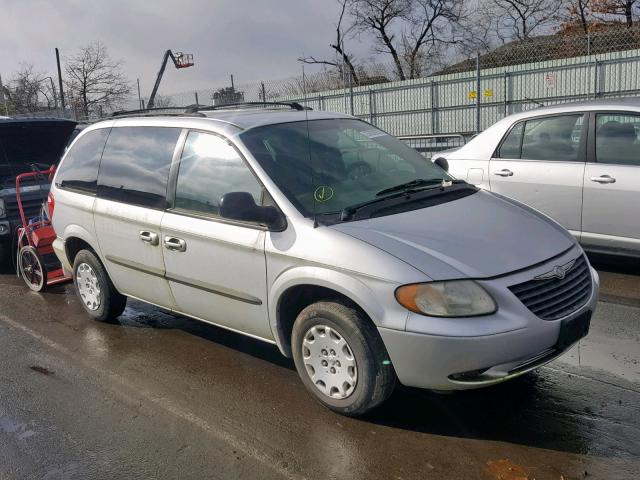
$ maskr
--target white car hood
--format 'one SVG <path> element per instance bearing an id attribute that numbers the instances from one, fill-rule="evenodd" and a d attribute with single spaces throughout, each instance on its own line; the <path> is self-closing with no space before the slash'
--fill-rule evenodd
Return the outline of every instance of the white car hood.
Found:
<path id="1" fill-rule="evenodd" d="M 348 223 L 337 224 L 331 227 L 381 249 L 413 266 L 434 280 L 441 280 L 457 278 L 485 278 L 497 276 L 526 268 L 554 257 L 575 245 L 575 241 L 567 231 L 546 217 L 514 201 L 495 196 L 489 192 L 481 191 L 474 194 L 443 204 L 393 215 Z"/>

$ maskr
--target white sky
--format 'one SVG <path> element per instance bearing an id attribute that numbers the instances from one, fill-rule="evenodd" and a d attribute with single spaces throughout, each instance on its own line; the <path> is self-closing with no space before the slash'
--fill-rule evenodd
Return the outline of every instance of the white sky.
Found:
<path id="1" fill-rule="evenodd" d="M 320 57 L 333 57 L 328 44 L 334 40 L 338 6 L 334 0 L 134 0 L 2 0 L 0 7 L 0 74 L 6 83 L 21 63 L 33 64 L 36 70 L 46 72 L 55 78 L 55 47 L 59 48 L 63 57 L 72 55 L 79 47 L 98 40 L 106 45 L 112 58 L 124 60 L 124 71 L 131 81 L 140 78 L 143 96 L 147 96 L 153 85 L 164 51 L 170 49 L 194 54 L 195 67 L 178 71 L 169 63 L 159 93 L 181 92 L 229 84 L 229 75 L 233 73 L 237 84 L 284 78 L 300 74 L 301 68 L 296 59 L 303 53 Z M 369 56 L 368 46 L 352 43 L 351 50 L 361 57 Z"/>

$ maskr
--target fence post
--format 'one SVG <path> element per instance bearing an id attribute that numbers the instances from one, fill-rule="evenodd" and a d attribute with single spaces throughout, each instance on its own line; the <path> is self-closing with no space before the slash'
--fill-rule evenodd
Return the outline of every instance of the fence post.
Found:
<path id="1" fill-rule="evenodd" d="M 369 101 L 370 119 L 370 123 L 377 126 L 377 119 L 376 112 L 377 114 L 376 99 L 375 92 L 373 89 L 369 89 Z"/>
<path id="2" fill-rule="evenodd" d="M 351 71 L 349 71 L 349 84 L 350 104 L 350 115 L 354 116 L 354 101 L 353 84 L 353 80 Z"/>
<path id="3" fill-rule="evenodd" d="M 504 83 L 503 88 L 504 86 L 503 94 L 504 100 L 503 98 L 504 110 L 504 116 L 508 116 L 509 112 L 509 102 L 510 98 L 509 83 L 509 73 L 505 71 L 503 75 Z"/>
<path id="4" fill-rule="evenodd" d="M 200 104 L 199 103 L 198 92 L 196 91 L 194 91 L 195 100 L 196 106 L 197 108 Z"/>
<path id="5" fill-rule="evenodd" d="M 594 99 L 598 99 L 599 77 L 599 61 L 595 58 L 594 65 L 594 92 L 593 90 Z"/>
<path id="6" fill-rule="evenodd" d="M 262 98 L 263 103 L 266 103 L 266 92 L 264 82 L 261 82 L 261 86 Z"/>
<path id="7" fill-rule="evenodd" d="M 481 85 L 480 52 L 477 52 L 476 63 L 476 132 L 480 134 L 481 128 L 481 93 L 480 91 Z"/>
<path id="8" fill-rule="evenodd" d="M 436 114 L 436 97 L 435 93 L 436 83 L 434 80 L 431 80 L 430 85 L 430 97 L 431 129 L 431 133 L 434 134 L 438 133 Z"/>

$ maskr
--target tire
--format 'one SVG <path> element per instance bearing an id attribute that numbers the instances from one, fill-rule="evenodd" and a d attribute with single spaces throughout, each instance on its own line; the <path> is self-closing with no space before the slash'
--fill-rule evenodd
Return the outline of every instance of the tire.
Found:
<path id="1" fill-rule="evenodd" d="M 292 349 L 295 366 L 306 388 L 321 403 L 332 410 L 347 416 L 359 416 L 374 408 L 386 400 L 394 390 L 396 382 L 396 376 L 381 338 L 372 322 L 361 313 L 352 305 L 338 301 L 321 301 L 306 307 L 298 316 L 294 324 L 292 334 Z M 346 341 L 347 349 L 336 350 L 332 356 L 332 344 L 345 346 L 337 337 Z M 351 366 L 355 362 L 355 372 Z"/>
<path id="2" fill-rule="evenodd" d="M 80 250 L 74 259 L 73 272 L 73 280 L 76 293 L 86 312 L 94 319 L 101 322 L 113 322 L 126 308 L 127 297 L 117 291 L 97 256 L 91 250 Z"/>

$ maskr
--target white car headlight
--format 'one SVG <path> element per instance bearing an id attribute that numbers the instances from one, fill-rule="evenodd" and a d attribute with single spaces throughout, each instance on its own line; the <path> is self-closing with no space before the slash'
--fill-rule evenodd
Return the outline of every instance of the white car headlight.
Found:
<path id="1" fill-rule="evenodd" d="M 0 198 L 0 218 L 4 218 L 6 214 L 4 200 Z"/>
<path id="2" fill-rule="evenodd" d="M 416 313 L 432 316 L 447 317 L 462 317 L 484 315 L 495 312 L 497 308 L 495 302 L 488 292 L 476 282 L 471 280 L 455 280 L 449 281 L 423 283 L 406 285 L 396 289 L 395 295 L 398 302 L 406 308 Z"/>

